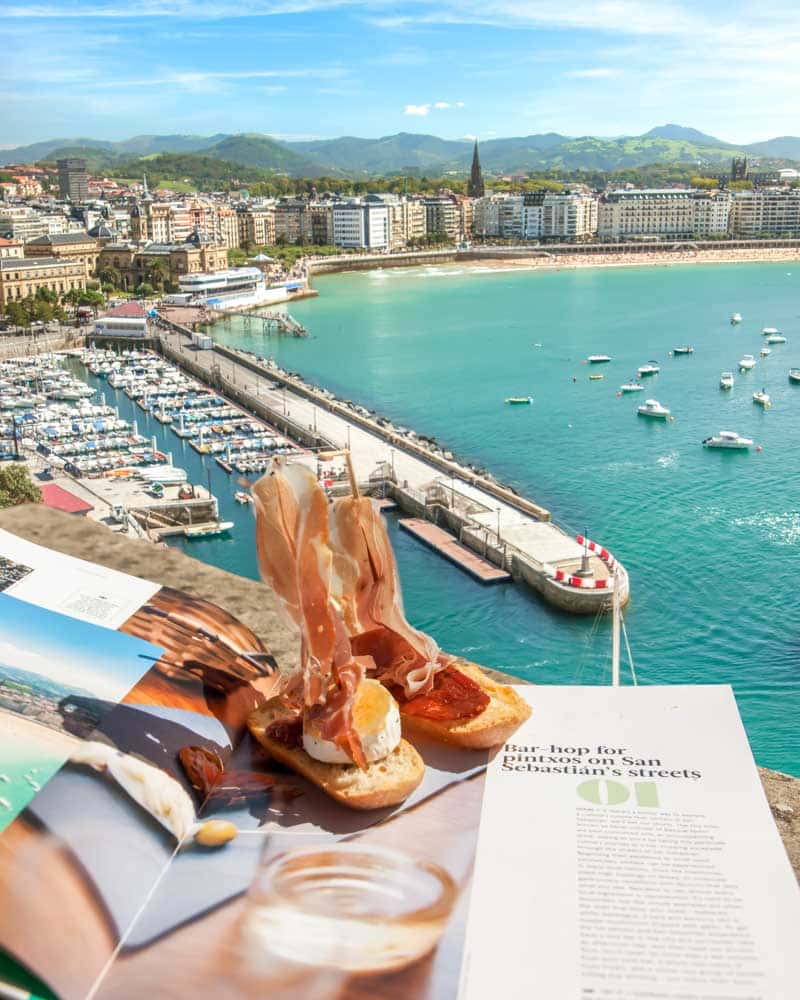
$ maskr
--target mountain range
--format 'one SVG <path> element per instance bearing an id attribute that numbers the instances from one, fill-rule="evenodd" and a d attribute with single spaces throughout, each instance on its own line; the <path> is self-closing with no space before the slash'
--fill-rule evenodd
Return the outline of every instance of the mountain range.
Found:
<path id="1" fill-rule="evenodd" d="M 82 137 L 44 141 L 21 147 L 0 149 L 0 164 L 37 162 L 72 155 L 85 157 L 92 172 L 131 164 L 141 168 L 143 161 L 164 154 L 197 154 L 231 164 L 299 177 L 338 176 L 374 176 L 407 173 L 437 175 L 468 172 L 472 156 L 472 140 L 447 140 L 428 134 L 400 133 L 375 139 L 351 137 L 306 141 L 283 141 L 261 133 L 207 135 L 142 135 L 119 141 L 105 141 Z M 756 157 L 775 165 L 800 161 L 800 137 L 786 136 L 737 146 L 689 127 L 670 124 L 651 129 L 642 135 L 607 138 L 590 136 L 572 137 L 554 133 L 484 140 L 480 144 L 481 163 L 489 175 L 548 170 L 612 170 L 656 164 L 691 164 L 719 171 L 735 154 Z"/>

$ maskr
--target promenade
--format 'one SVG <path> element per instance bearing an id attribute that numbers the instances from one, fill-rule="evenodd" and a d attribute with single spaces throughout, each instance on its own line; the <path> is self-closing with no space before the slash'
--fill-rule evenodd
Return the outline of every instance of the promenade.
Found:
<path id="1" fill-rule="evenodd" d="M 421 514 L 432 496 L 453 515 L 448 527 L 465 543 L 505 569 L 512 569 L 548 599 L 570 611 L 589 612 L 607 604 L 608 589 L 612 586 L 610 560 L 591 553 L 589 557 L 592 584 L 568 586 L 569 579 L 580 567 L 584 549 L 575 539 L 550 521 L 549 512 L 522 497 L 516 498 L 502 487 L 483 481 L 469 468 L 433 455 L 426 459 L 421 445 L 392 433 L 358 412 L 347 418 L 342 402 L 283 373 L 260 365 L 252 356 L 227 350 L 194 350 L 186 337 L 176 332 L 161 330 L 162 343 L 177 356 L 199 369 L 206 381 L 225 391 L 225 382 L 280 417 L 284 417 L 321 441 L 322 448 L 349 449 L 358 481 L 392 479 L 402 491 L 406 500 L 417 505 Z M 628 595 L 627 573 L 619 566 L 619 584 L 624 602 Z M 510 496 L 508 502 L 493 495 L 493 490 Z M 598 580 L 603 591 L 591 589 Z"/>

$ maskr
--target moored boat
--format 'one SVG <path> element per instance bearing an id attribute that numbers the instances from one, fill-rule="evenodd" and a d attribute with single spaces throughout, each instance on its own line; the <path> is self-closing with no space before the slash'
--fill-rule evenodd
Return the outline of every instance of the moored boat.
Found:
<path id="1" fill-rule="evenodd" d="M 767 336 L 766 341 L 767 344 L 782 344 L 786 343 L 786 337 L 781 334 L 776 332 Z"/>
<path id="2" fill-rule="evenodd" d="M 790 381 L 796 384 L 800 384 L 800 368 L 790 368 L 788 375 Z"/>
<path id="3" fill-rule="evenodd" d="M 671 416 L 671 411 L 662 405 L 659 401 L 652 399 L 648 399 L 645 403 L 637 408 L 638 415 L 651 418 L 666 420 Z"/>
<path id="4" fill-rule="evenodd" d="M 752 354 L 746 354 L 741 359 L 739 363 L 739 369 L 745 371 L 752 370 L 756 365 L 756 361 Z"/>
<path id="5" fill-rule="evenodd" d="M 620 386 L 619 392 L 623 394 L 638 392 L 643 391 L 644 387 L 640 382 L 631 381 Z"/>
<path id="6" fill-rule="evenodd" d="M 673 348 L 673 355 L 684 355 L 693 354 L 694 350 L 693 346 L 685 346 L 681 347 L 677 347 Z"/>
<path id="7" fill-rule="evenodd" d="M 765 409 L 770 409 L 771 403 L 769 394 L 763 389 L 761 391 L 753 393 L 753 401 Z"/>
<path id="8" fill-rule="evenodd" d="M 770 349 L 771 348 L 765 347 L 760 350 L 760 356 L 763 358 L 768 357 L 771 353 Z"/>
<path id="9" fill-rule="evenodd" d="M 237 503 L 244 504 L 249 504 L 253 503 L 253 498 L 250 494 L 243 491 L 238 491 L 234 493 L 234 498 Z"/>
<path id="10" fill-rule="evenodd" d="M 190 526 L 185 529 L 184 533 L 186 538 L 198 538 L 213 537 L 227 532 L 234 527 L 234 522 L 218 522 L 218 524 Z"/>
<path id="11" fill-rule="evenodd" d="M 589 376 L 589 380 L 603 380 L 605 376 L 602 374 L 593 374 Z"/>
<path id="12" fill-rule="evenodd" d="M 742 317 L 740 313 L 736 312 L 731 315 L 730 321 L 731 325 L 736 325 L 742 322 Z"/>
<path id="13" fill-rule="evenodd" d="M 731 390 L 734 386 L 734 373 L 727 371 L 720 374 L 720 388 L 724 390 Z"/>
<path id="14" fill-rule="evenodd" d="M 660 373 L 660 367 L 657 362 L 652 360 L 638 368 L 637 373 L 640 377 L 645 377 L 654 375 Z"/>
<path id="15" fill-rule="evenodd" d="M 752 440 L 744 437 L 733 431 L 720 431 L 718 435 L 710 436 L 702 441 L 703 446 L 709 448 L 739 450 L 748 450 L 753 444 Z"/>
<path id="16" fill-rule="evenodd" d="M 592 355 L 588 356 L 587 360 L 589 364 L 594 364 L 607 363 L 611 361 L 611 357 L 606 355 L 599 354 L 597 355 Z"/>
<path id="17" fill-rule="evenodd" d="M 509 405 L 529 405 L 533 403 L 533 398 L 529 396 L 524 397 L 509 397 L 505 399 L 505 403 Z"/>
<path id="18" fill-rule="evenodd" d="M 770 336 L 779 333 L 778 329 L 773 327 L 764 327 L 762 330 L 762 336 Z"/>

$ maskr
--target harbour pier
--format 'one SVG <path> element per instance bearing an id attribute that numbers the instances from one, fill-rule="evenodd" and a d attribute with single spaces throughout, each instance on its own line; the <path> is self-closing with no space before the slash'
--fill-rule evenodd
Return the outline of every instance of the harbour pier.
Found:
<path id="1" fill-rule="evenodd" d="M 165 355 L 216 389 L 311 448 L 322 449 L 349 449 L 358 481 L 372 485 L 372 493 L 393 499 L 405 514 L 431 522 L 450 533 L 462 545 L 542 595 L 547 602 L 575 614 L 591 614 L 610 609 L 613 587 L 618 587 L 623 605 L 629 599 L 629 580 L 625 568 L 604 547 L 581 536 L 573 536 L 552 522 L 549 511 L 489 476 L 458 462 L 450 453 L 409 431 L 404 432 L 366 410 L 309 384 L 250 353 L 216 345 L 210 350 L 196 350 L 191 345 L 191 331 L 178 332 L 172 323 L 162 328 L 161 348 Z M 444 545 L 432 545 L 443 553 Z"/>
<path id="2" fill-rule="evenodd" d="M 263 335 L 272 335 L 278 333 L 301 338 L 308 338 L 308 332 L 304 326 L 292 317 L 289 313 L 276 310 L 255 311 L 233 310 L 226 310 L 221 316 L 222 321 L 228 329 L 233 318 L 240 318 L 245 331 L 249 332 L 260 326 Z"/>

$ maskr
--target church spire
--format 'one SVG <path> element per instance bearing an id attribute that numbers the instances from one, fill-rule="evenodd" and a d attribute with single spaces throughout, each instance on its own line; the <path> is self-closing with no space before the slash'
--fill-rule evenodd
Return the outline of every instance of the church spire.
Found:
<path id="1" fill-rule="evenodd" d="M 476 139 L 475 143 L 470 178 L 468 186 L 468 195 L 473 198 L 480 198 L 484 196 L 484 187 L 478 149 L 478 144 Z"/>

